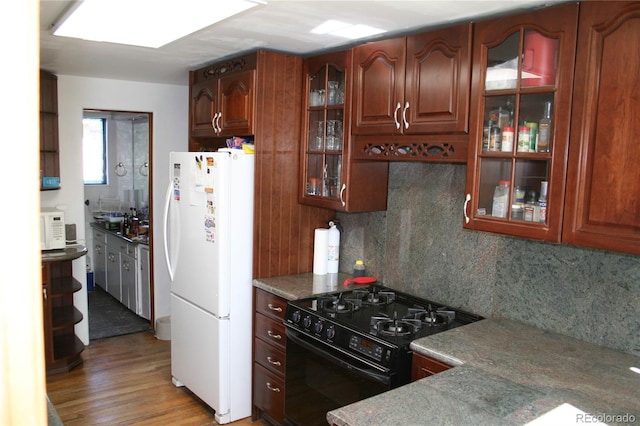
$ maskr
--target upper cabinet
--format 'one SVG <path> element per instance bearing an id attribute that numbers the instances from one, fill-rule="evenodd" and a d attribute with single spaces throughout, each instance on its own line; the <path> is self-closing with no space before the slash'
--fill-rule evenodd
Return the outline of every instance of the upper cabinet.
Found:
<path id="1" fill-rule="evenodd" d="M 212 65 L 190 72 L 190 141 L 197 143 L 202 143 L 202 139 L 235 136 L 244 136 L 253 134 L 255 102 L 255 72 L 256 62 L 255 55 L 249 55 Z"/>
<path id="2" fill-rule="evenodd" d="M 306 59 L 304 63 L 304 93 L 302 122 L 305 130 L 302 135 L 300 202 L 304 204 L 348 212 L 386 210 L 389 163 L 366 161 L 356 161 L 351 159 L 351 136 L 349 131 L 351 114 L 351 66 L 352 52 L 348 50 Z"/>
<path id="3" fill-rule="evenodd" d="M 395 156 L 403 159 L 455 161 L 464 162 L 467 158 L 469 94 L 471 64 L 472 24 L 468 23 L 434 31 L 361 45 L 354 48 L 354 84 L 352 133 L 355 137 L 354 155 L 358 158 L 370 158 Z"/>
<path id="4" fill-rule="evenodd" d="M 58 122 L 57 83 L 57 76 L 44 70 L 40 70 L 40 170 L 41 190 L 45 190 L 58 189 L 60 173 L 59 164 L 59 145 Z"/>
<path id="5" fill-rule="evenodd" d="M 640 255 L 640 152 L 640 144 L 636 136 L 640 133 L 640 55 L 640 2 L 581 2 L 572 115 L 563 240 L 567 243 Z"/>
<path id="6" fill-rule="evenodd" d="M 578 15 L 578 4 L 569 4 L 514 16 L 509 16 L 477 23 L 475 32 L 471 105 L 471 120 L 464 227 L 554 242 L 560 241 L 562 227 L 569 130 L 571 122 L 571 103 Z"/>

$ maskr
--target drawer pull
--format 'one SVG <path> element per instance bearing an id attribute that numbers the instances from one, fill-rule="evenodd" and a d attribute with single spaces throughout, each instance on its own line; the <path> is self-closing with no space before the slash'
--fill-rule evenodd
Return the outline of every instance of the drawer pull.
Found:
<path id="1" fill-rule="evenodd" d="M 271 364 L 277 366 L 281 366 L 281 362 L 277 360 L 274 360 L 271 356 L 267 356 L 267 361 Z"/>
<path id="2" fill-rule="evenodd" d="M 267 333 L 271 338 L 278 339 L 278 340 L 282 339 L 282 336 L 280 334 L 276 334 L 274 333 L 270 330 L 268 330 Z"/>
<path id="3" fill-rule="evenodd" d="M 272 305 L 274 304 L 269 303 L 268 306 L 269 309 L 273 311 L 280 312 L 282 312 L 282 308 L 277 306 Z"/>
<path id="4" fill-rule="evenodd" d="M 266 387 L 270 390 L 274 392 L 280 392 L 280 388 L 274 386 L 269 382 L 267 382 L 266 385 Z"/>

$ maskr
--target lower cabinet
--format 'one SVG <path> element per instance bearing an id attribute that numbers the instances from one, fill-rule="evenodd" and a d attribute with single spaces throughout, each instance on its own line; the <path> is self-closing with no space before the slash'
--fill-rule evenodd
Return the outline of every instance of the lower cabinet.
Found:
<path id="1" fill-rule="evenodd" d="M 151 320 L 151 307 L 150 300 L 151 296 L 150 291 L 150 255 L 149 246 L 141 244 L 137 246 L 138 255 L 137 256 L 138 264 L 137 271 L 138 275 L 137 282 L 137 305 L 135 311 L 139 316 L 148 320 Z"/>
<path id="2" fill-rule="evenodd" d="M 253 420 L 260 418 L 274 424 L 284 424 L 284 391 L 286 358 L 285 354 L 286 344 L 285 330 L 283 322 L 287 301 L 280 297 L 260 289 L 254 288 L 254 295 L 255 310 L 254 317 L 254 357 L 253 380 Z"/>
<path id="3" fill-rule="evenodd" d="M 136 244 L 128 241 L 112 233 L 94 228 L 93 237 L 94 279 L 95 283 L 136 314 L 148 320 L 151 318 L 150 294 L 150 268 L 149 247 L 144 244 Z"/>
<path id="4" fill-rule="evenodd" d="M 93 229 L 93 261 L 94 283 L 105 291 L 107 290 L 107 261 L 106 238 L 106 232 L 102 230 Z"/>
<path id="5" fill-rule="evenodd" d="M 83 287 L 72 275 L 72 260 L 42 262 L 43 311 L 46 374 L 52 374 L 65 372 L 82 363 L 81 353 L 84 349 L 84 344 L 75 334 L 75 325 L 83 319 L 83 315 L 74 305 L 73 295 Z"/>
<path id="6" fill-rule="evenodd" d="M 418 354 L 414 352 L 412 356 L 412 371 L 411 380 L 414 381 L 442 372 L 451 368 L 451 366 L 426 356 Z"/>

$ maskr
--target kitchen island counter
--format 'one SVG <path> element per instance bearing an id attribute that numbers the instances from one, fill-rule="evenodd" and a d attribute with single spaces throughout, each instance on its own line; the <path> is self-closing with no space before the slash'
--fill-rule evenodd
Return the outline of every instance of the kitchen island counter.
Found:
<path id="1" fill-rule="evenodd" d="M 468 425 L 522 425 L 533 420 L 563 404 L 569 404 L 571 424 L 596 423 L 596 420 L 609 424 L 626 424 L 640 422 L 640 374 L 633 372 L 630 367 L 640 368 L 640 357 L 617 351 L 506 319 L 487 319 L 414 341 L 410 346 L 415 352 L 449 364 L 454 368 L 359 402 L 328 412 L 327 421 L 340 426 L 373 425 L 412 425 L 435 424 Z M 596 416 L 577 418 L 576 410 Z"/>

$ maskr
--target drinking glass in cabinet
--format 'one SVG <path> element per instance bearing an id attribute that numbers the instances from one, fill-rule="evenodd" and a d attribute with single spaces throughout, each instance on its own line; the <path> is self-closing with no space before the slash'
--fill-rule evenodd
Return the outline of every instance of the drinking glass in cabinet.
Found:
<path id="1" fill-rule="evenodd" d="M 323 106 L 325 101 L 325 91 L 322 89 L 319 89 L 315 90 L 311 90 L 310 95 L 310 106 Z"/>
<path id="2" fill-rule="evenodd" d="M 327 150 L 342 150 L 342 141 L 343 137 L 342 122 L 341 120 L 327 120 L 327 127 L 326 146 Z"/>
<path id="3" fill-rule="evenodd" d="M 334 198 L 338 198 L 341 184 L 341 177 L 342 155 L 328 155 L 326 159 L 326 191 L 325 196 Z"/>
<path id="4" fill-rule="evenodd" d="M 335 105 L 339 103 L 338 100 L 339 81 L 328 81 L 327 86 L 327 104 L 330 105 Z"/>
<path id="5" fill-rule="evenodd" d="M 323 145 L 324 121 L 318 121 L 316 126 L 311 128 L 314 129 L 310 132 L 309 147 L 310 150 L 322 150 Z"/>
<path id="6" fill-rule="evenodd" d="M 317 154 L 308 155 L 308 166 L 306 174 L 306 193 L 309 195 L 321 195 L 324 182 L 325 172 L 323 162 L 323 155 Z"/>

